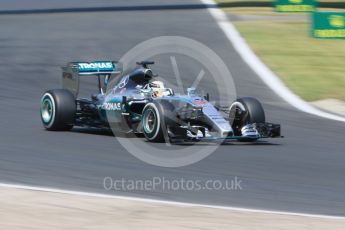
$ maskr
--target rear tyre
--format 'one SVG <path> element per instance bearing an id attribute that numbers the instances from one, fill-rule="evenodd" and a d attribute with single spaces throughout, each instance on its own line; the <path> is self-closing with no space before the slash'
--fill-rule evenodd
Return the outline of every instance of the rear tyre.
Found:
<path id="1" fill-rule="evenodd" d="M 240 136 L 241 134 L 241 128 L 246 125 L 248 124 L 259 123 L 265 123 L 265 113 L 263 108 L 261 104 L 256 98 L 250 97 L 248 97 L 238 98 L 235 102 L 234 101 L 230 107 L 230 113 L 229 117 L 233 129 L 236 136 Z"/>
<path id="2" fill-rule="evenodd" d="M 155 101 L 147 104 L 146 105 L 143 110 L 142 121 L 143 133 L 145 137 L 148 141 L 155 142 L 169 142 L 170 140 L 168 133 L 168 127 L 174 125 L 175 116 L 173 116 L 174 112 L 173 105 L 165 101 Z"/>
<path id="3" fill-rule="evenodd" d="M 70 91 L 63 89 L 56 89 L 45 92 L 41 99 L 40 113 L 42 122 L 45 129 L 52 131 L 65 131 L 70 130 L 73 126 L 75 120 L 76 108 L 76 104 L 74 95 Z"/>

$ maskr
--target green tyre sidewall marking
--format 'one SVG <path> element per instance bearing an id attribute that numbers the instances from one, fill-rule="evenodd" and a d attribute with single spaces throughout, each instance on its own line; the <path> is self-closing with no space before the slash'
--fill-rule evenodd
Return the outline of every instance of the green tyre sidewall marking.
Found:
<path id="1" fill-rule="evenodd" d="M 52 114 L 52 104 L 49 98 L 45 98 L 42 103 L 41 108 L 42 119 L 45 124 L 49 124 L 50 120 L 51 122 Z M 48 120 L 43 116 L 44 111 L 44 107 L 47 105 L 48 105 L 48 111 L 49 115 Z"/>
<path id="2" fill-rule="evenodd" d="M 158 119 L 157 112 L 154 108 L 150 107 L 149 108 L 145 110 L 142 121 L 143 123 L 143 127 L 144 135 L 150 140 L 155 138 L 157 131 L 158 128 L 159 130 L 158 123 L 160 123 L 156 120 L 155 123 L 155 124 L 152 130 L 149 130 L 148 127 L 146 127 L 147 122 L 146 121 L 148 118 L 148 116 L 151 112 L 154 113 L 155 117 L 156 118 L 154 119 Z"/>
<path id="3" fill-rule="evenodd" d="M 41 111 L 40 109 L 41 115 L 41 119 L 44 125 L 48 127 L 50 126 L 53 121 L 53 119 L 55 111 L 54 102 L 52 102 L 51 95 L 47 95 L 47 93 L 43 98 L 41 104 Z M 49 116 L 46 118 L 44 117 L 45 107 L 47 104 L 48 106 L 48 110 Z"/>

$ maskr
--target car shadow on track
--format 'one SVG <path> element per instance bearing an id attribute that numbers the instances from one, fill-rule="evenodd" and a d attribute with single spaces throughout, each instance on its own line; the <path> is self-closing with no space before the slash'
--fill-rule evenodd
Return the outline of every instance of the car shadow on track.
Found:
<path id="1" fill-rule="evenodd" d="M 96 135 L 107 136 L 112 137 L 131 138 L 143 138 L 144 136 L 140 134 L 126 133 L 116 133 L 116 135 L 114 135 L 113 131 L 109 129 L 91 128 L 74 127 L 71 131 L 71 132 L 78 133 Z"/>
<path id="2" fill-rule="evenodd" d="M 282 144 L 278 143 L 273 143 L 268 141 L 264 141 L 248 142 L 242 142 L 235 141 L 231 142 L 225 142 L 220 145 L 231 145 L 242 146 L 240 145 L 246 146 L 250 145 L 261 146 L 259 145 L 268 146 L 278 146 Z"/>
<path id="3" fill-rule="evenodd" d="M 95 135 L 111 136 L 115 136 L 114 135 L 111 130 L 102 129 L 92 128 L 84 128 L 74 127 L 71 131 L 71 132 L 78 133 L 88 134 Z"/>
<path id="4" fill-rule="evenodd" d="M 259 145 L 266 146 L 279 146 L 282 144 L 278 143 L 274 143 L 267 141 L 246 142 L 231 141 L 223 142 L 214 142 L 210 141 L 210 142 L 203 141 L 197 142 L 185 141 L 181 141 L 179 142 L 173 142 L 170 144 L 175 145 L 183 146 L 202 145 L 220 145 L 225 146 L 229 145 L 240 146 L 246 146 L 250 145 L 261 146 Z"/>
<path id="5" fill-rule="evenodd" d="M 222 142 L 206 142 L 202 141 L 198 142 L 188 141 L 178 141 L 176 142 L 172 142 L 169 144 L 180 146 L 204 145 L 222 145 L 226 146 L 227 145 L 246 146 L 250 145 L 261 146 L 261 145 L 266 146 L 278 146 L 282 144 L 278 143 L 274 143 L 267 141 L 245 142 L 232 141 Z M 128 138 L 137 138 L 146 141 L 143 134 L 138 134 L 128 133 L 130 134 L 122 133 L 117 133 L 115 136 L 112 131 L 113 130 L 102 129 L 92 128 L 88 128 L 74 127 L 71 131 L 71 132 L 84 134 L 87 135 L 87 134 L 92 135 L 97 135 L 113 137 Z"/>

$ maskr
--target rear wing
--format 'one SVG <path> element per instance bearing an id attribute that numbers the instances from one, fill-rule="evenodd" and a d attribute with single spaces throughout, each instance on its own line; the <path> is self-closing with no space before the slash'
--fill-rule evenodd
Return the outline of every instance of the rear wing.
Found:
<path id="1" fill-rule="evenodd" d="M 93 62 L 69 62 L 66 66 L 62 67 L 62 87 L 70 91 L 77 97 L 79 92 L 79 87 L 80 77 L 84 76 L 88 76 L 92 75 L 97 76 L 98 80 L 98 84 L 99 92 L 102 92 L 102 88 L 101 79 L 103 77 L 105 83 L 109 81 L 111 76 L 118 75 L 122 73 L 122 66 L 119 62 L 113 61 L 95 61 Z"/>

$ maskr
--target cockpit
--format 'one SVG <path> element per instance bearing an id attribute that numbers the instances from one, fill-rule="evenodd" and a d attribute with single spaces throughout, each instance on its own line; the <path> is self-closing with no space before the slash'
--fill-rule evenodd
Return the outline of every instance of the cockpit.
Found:
<path id="1" fill-rule="evenodd" d="M 146 84 L 143 88 L 143 89 L 151 92 L 151 96 L 154 98 L 157 98 L 165 96 L 171 96 L 175 94 L 171 88 L 165 88 L 164 83 L 161 81 L 156 80 Z"/>

